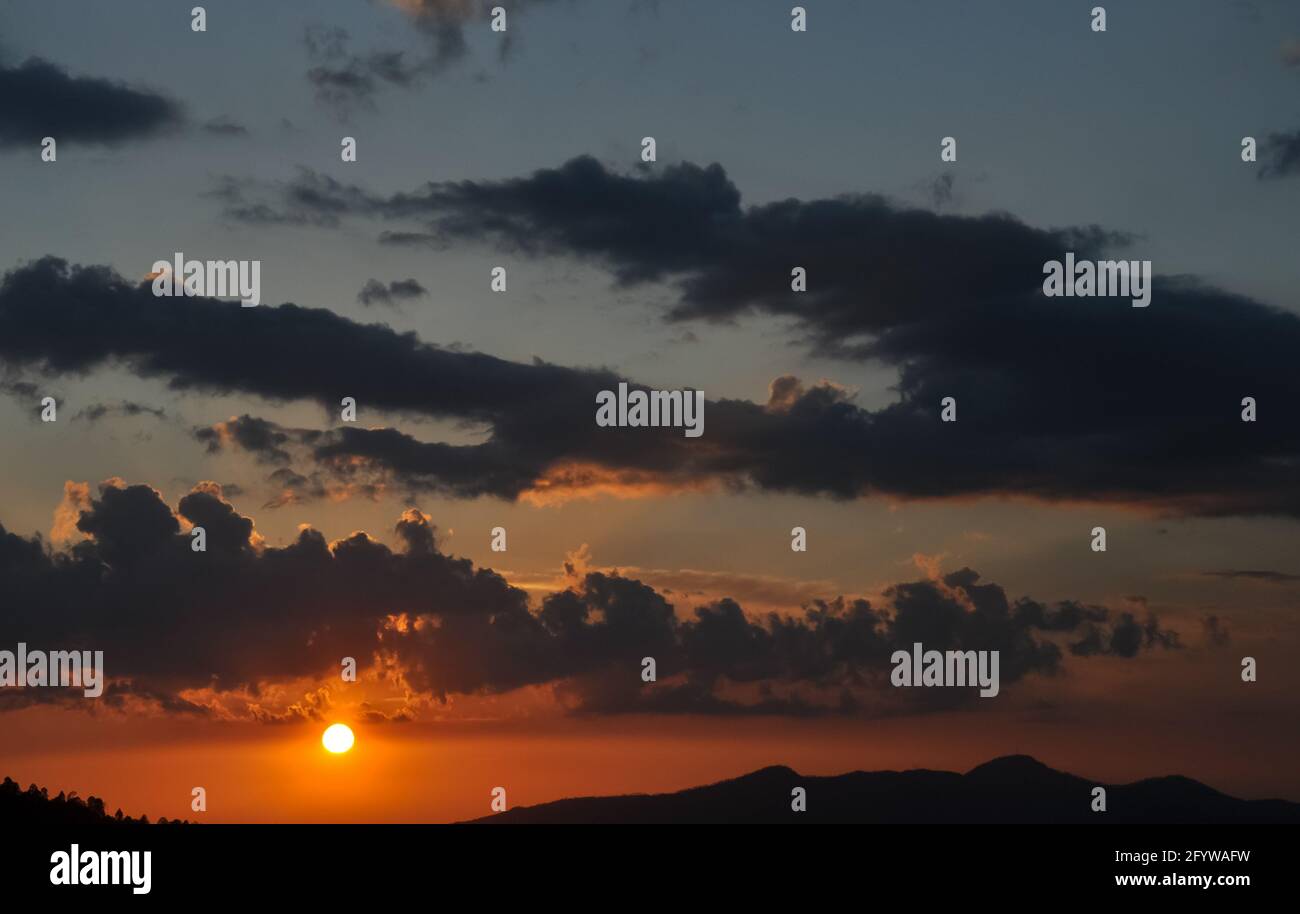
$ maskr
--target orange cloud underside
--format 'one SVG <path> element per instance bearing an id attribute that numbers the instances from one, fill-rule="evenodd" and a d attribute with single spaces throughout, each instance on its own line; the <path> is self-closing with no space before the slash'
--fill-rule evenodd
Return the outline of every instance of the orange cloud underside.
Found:
<path id="1" fill-rule="evenodd" d="M 595 464 L 579 462 L 566 462 L 552 466 L 525 491 L 520 496 L 520 501 L 536 506 L 554 505 L 581 498 L 593 498 L 605 496 L 627 499 L 655 497 L 690 492 L 702 493 L 717 490 L 717 482 L 707 479 L 684 479 L 648 471 L 612 469 Z"/>

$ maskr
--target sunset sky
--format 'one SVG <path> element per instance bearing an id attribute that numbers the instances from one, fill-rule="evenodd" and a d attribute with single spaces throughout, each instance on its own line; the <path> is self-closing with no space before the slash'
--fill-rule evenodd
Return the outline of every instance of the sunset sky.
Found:
<path id="1" fill-rule="evenodd" d="M 0 532 L 0 647 L 103 649 L 110 688 L 96 701 L 58 689 L 0 690 L 0 776 L 103 797 L 110 810 L 217 821 L 445 821 L 485 815 L 496 785 L 515 807 L 575 795 L 677 790 L 779 763 L 813 775 L 882 768 L 966 769 L 1000 754 L 1028 753 L 1057 768 L 1111 783 L 1179 772 L 1241 797 L 1300 799 L 1299 308 L 1300 7 L 1283 0 L 1112 3 L 1106 33 L 1089 29 L 1089 3 L 810 2 L 807 33 L 790 31 L 790 2 L 514 0 L 503 35 L 474 0 L 340 0 L 310 6 L 215 1 L 194 33 L 187 5 L 16 0 L 0 10 Z M 998 698 L 890 688 L 890 651 L 913 644 L 1003 651 Z M 594 393 L 620 383 L 705 392 L 705 432 L 596 427 Z M 1041 266 L 1066 253 L 1153 261 L 1153 300 L 1044 298 Z M 261 304 L 153 296 L 145 275 L 180 251 L 189 259 L 261 261 Z M 321 731 L 348 722 L 358 741 L 344 756 L 321 751 Z M 808 268 L 808 292 L 790 292 L 790 267 Z M 958 422 L 938 422 L 943 396 L 957 398 Z M 206 528 L 208 552 L 189 550 L 192 525 Z M 641 683 L 645 655 L 658 658 L 659 682 Z M 190 812 L 192 787 L 207 788 L 208 812 Z M 942 137 L 957 138 L 958 161 L 940 162 Z M 358 659 L 359 682 L 340 680 L 344 656 Z M 1240 421 L 1244 396 L 1258 399 L 1258 422 Z M 340 161 L 340 138 L 356 138 L 357 162 Z M 1244 136 L 1258 138 L 1259 161 L 1241 161 Z M 1258 659 L 1259 681 L 1241 682 L 1245 656 Z M 657 138 L 657 162 L 640 161 L 644 136 Z M 357 422 L 341 421 L 341 398 L 357 399 Z M 807 552 L 791 551 L 792 527 L 807 529 Z M 489 288 L 494 266 L 508 270 L 507 292 Z M 58 139 L 56 162 L 40 160 L 44 136 Z M 40 421 L 45 396 L 57 399 L 58 421 Z M 492 528 L 507 529 L 507 551 L 491 551 Z M 1089 547 L 1095 526 L 1107 529 L 1107 552 Z"/>

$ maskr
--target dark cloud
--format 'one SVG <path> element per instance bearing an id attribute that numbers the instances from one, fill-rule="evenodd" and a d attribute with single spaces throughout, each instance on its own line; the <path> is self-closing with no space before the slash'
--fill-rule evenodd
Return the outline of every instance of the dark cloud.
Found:
<path id="1" fill-rule="evenodd" d="M 1033 675 L 1061 672 L 1063 652 L 1051 639 L 1082 634 L 1099 646 L 1072 652 L 1130 657 L 1143 649 L 1174 646 L 1157 622 L 1090 606 L 1086 620 L 1025 598 L 1011 603 L 1002 589 L 965 568 L 940 580 L 898 584 L 878 607 L 858 598 L 817 601 L 790 615 L 749 616 L 733 599 L 722 599 L 681 613 L 651 586 L 615 574 L 591 573 L 532 607 L 526 594 L 492 571 L 440 552 L 430 518 L 412 509 L 404 513 L 394 531 L 404 547 L 397 552 L 360 531 L 333 543 L 307 527 L 285 548 L 266 546 L 214 484 L 203 483 L 181 499 L 175 513 L 149 485 L 104 484 L 76 524 L 90 538 L 60 552 L 0 528 L 0 611 L 7 639 L 55 648 L 104 650 L 106 670 L 118 689 L 187 702 L 186 689 L 259 693 L 266 685 L 333 674 L 343 656 L 355 657 L 362 671 L 382 663 L 400 670 L 403 684 L 416 696 L 442 701 L 453 695 L 501 693 L 526 685 L 554 685 L 573 710 L 739 713 L 856 713 L 972 702 L 968 689 L 894 690 L 888 684 L 892 652 L 918 641 L 935 650 L 999 650 L 1002 688 Z M 287 709 L 253 708 L 267 722 L 316 717 L 329 706 L 329 694 L 313 693 Z M 641 660 L 654 656 L 662 686 L 640 686 Z M 204 527 L 208 551 L 193 552 L 187 523 Z"/>
<path id="2" fill-rule="evenodd" d="M 283 430 L 271 422 L 246 415 L 194 430 L 195 437 L 205 444 L 209 453 L 219 452 L 225 444 L 235 444 L 241 449 L 254 454 L 261 460 L 271 463 L 288 463 L 290 456 L 283 446 L 289 442 L 294 432 Z"/>
<path id="3" fill-rule="evenodd" d="M 147 415 L 159 419 L 165 418 L 167 413 L 161 408 L 155 407 L 124 400 L 112 404 L 96 403 L 88 406 L 80 410 L 74 415 L 74 419 L 94 423 L 111 416 L 134 417 Z"/>
<path id="4" fill-rule="evenodd" d="M 174 513 L 159 497 L 156 491 L 146 486 L 117 487 L 107 486 L 101 488 L 101 499 L 93 504 L 93 510 L 82 512 L 76 524 L 78 530 L 95 539 L 98 553 L 107 564 L 129 571 L 141 560 L 166 544 L 174 541 L 180 525 Z"/>
<path id="5" fill-rule="evenodd" d="M 1141 649 L 1157 647 L 1175 648 L 1180 646 L 1176 633 L 1159 629 L 1158 621 L 1154 615 L 1150 615 L 1143 621 L 1139 621 L 1133 613 L 1123 612 L 1106 628 L 1093 623 L 1087 625 L 1080 639 L 1069 644 L 1071 652 L 1078 656 L 1091 656 L 1107 654 L 1128 658 L 1134 657 Z"/>
<path id="6" fill-rule="evenodd" d="M 380 233 L 378 240 L 380 244 L 396 246 L 419 247 L 446 247 L 446 241 L 433 233 L 413 232 L 396 232 L 387 230 Z"/>
<path id="7" fill-rule="evenodd" d="M 950 172 L 946 172 L 935 177 L 928 187 L 931 204 L 936 210 L 945 208 L 953 202 L 954 194 L 955 176 Z"/>
<path id="8" fill-rule="evenodd" d="M 209 448 L 232 443 L 282 462 L 293 446 L 306 451 L 317 470 L 364 493 L 380 485 L 466 496 L 566 495 L 588 491 L 725 486 L 849 498 L 878 493 L 920 498 L 991 494 L 1128 503 L 1188 514 L 1300 514 L 1300 426 L 1281 417 L 1300 396 L 1300 377 L 1290 367 L 1300 343 L 1300 320 L 1244 298 L 1192 285 L 1166 286 L 1147 311 L 1100 299 L 1082 306 L 1024 298 L 995 309 L 959 311 L 886 329 L 871 347 L 875 356 L 900 366 L 899 402 L 874 412 L 858 407 L 849 393 L 829 382 L 809 387 L 790 377 L 775 380 L 768 403 L 715 399 L 706 405 L 704 437 L 686 439 L 678 429 L 599 428 L 594 422 L 596 392 L 615 389 L 621 379 L 610 371 L 521 363 L 429 344 L 380 324 L 359 324 L 328 311 L 292 305 L 252 308 L 206 298 L 161 298 L 101 267 L 74 267 L 48 257 L 10 272 L 0 286 L 0 361 L 10 370 L 76 375 L 116 363 L 181 390 L 253 394 L 275 401 L 310 400 L 335 410 L 342 396 L 355 397 L 361 408 L 455 420 L 488 432 L 479 444 L 423 442 L 397 429 L 348 426 L 310 433 L 267 426 L 279 455 L 255 440 L 202 433 Z M 1259 398 L 1262 420 L 1252 424 L 1238 421 L 1243 392 Z M 957 397 L 959 422 L 939 423 L 939 401 Z M 311 340 L 311 346 L 284 346 L 283 340 Z"/>
<path id="9" fill-rule="evenodd" d="M 386 491 L 386 486 L 379 482 L 347 480 L 346 477 L 356 474 L 332 474 L 326 471 L 313 470 L 307 474 L 302 474 L 289 467 L 281 467 L 270 474 L 267 481 L 273 488 L 274 494 L 264 503 L 263 508 L 277 509 L 309 502 L 327 499 L 337 501 L 360 498 L 378 501 Z M 338 475 L 345 476 L 344 480 L 339 480 Z"/>
<path id="10" fill-rule="evenodd" d="M 333 219 L 354 215 L 423 222 L 425 233 L 400 232 L 398 238 L 491 241 L 528 254 L 564 254 L 595 259 L 610 266 L 621 285 L 673 280 L 682 294 L 671 318 L 724 320 L 755 310 L 797 319 L 827 348 L 919 318 L 955 314 L 1000 298 L 1022 296 L 1042 289 L 1042 263 L 1072 249 L 1082 258 L 1128 242 L 1128 236 L 1094 227 L 1040 231 L 1001 213 L 972 218 L 896 207 L 881 196 L 860 195 L 810 201 L 789 200 L 747 208 L 721 166 L 683 163 L 626 175 L 613 172 L 591 157 L 578 157 L 557 168 L 503 181 L 430 183 L 409 192 L 381 196 L 306 169 L 264 203 L 288 220 Z M 790 292 L 790 269 L 796 265 L 809 271 L 809 292 Z"/>
<path id="11" fill-rule="evenodd" d="M 17 67 L 0 66 L 0 96 L 5 102 L 0 108 L 0 146 L 38 145 L 44 137 L 51 136 L 61 143 L 66 141 L 111 144 L 149 136 L 180 124 L 183 119 L 180 105 L 162 95 L 99 78 L 72 76 L 56 64 L 37 58 L 32 58 Z"/>
<path id="12" fill-rule="evenodd" d="M 165 378 L 174 389 L 253 393 L 274 400 L 314 400 L 335 409 L 340 396 L 353 395 L 363 406 L 492 423 L 514 419 L 517 410 L 543 407 L 546 397 L 560 397 L 566 404 L 581 404 L 581 424 L 590 425 L 596 391 L 618 380 L 611 373 L 568 369 L 539 362 L 520 364 L 477 353 L 456 351 L 421 342 L 414 334 L 397 332 L 382 324 L 360 324 L 326 310 L 287 304 L 277 307 L 242 308 L 216 299 L 155 297 L 148 283 L 132 284 L 105 267 L 72 267 L 57 258 L 45 258 L 10 272 L 0 284 L 0 362 L 56 375 L 79 374 L 119 362 L 146 377 Z M 311 346 L 284 346 L 283 339 L 311 339 Z"/>
<path id="13" fill-rule="evenodd" d="M 274 203 L 300 218 L 360 216 L 419 223 L 422 229 L 386 237 L 411 242 L 468 239 L 535 255 L 565 254 L 606 264 L 620 284 L 669 283 L 680 292 L 668 319 L 731 321 L 756 312 L 789 321 L 819 354 L 891 365 L 899 370 L 899 402 L 874 414 L 835 404 L 818 410 L 819 440 L 832 439 L 821 465 L 834 480 L 770 472 L 771 486 L 849 494 L 871 488 L 917 495 L 1010 490 L 1051 499 L 1083 494 L 1115 501 L 1159 501 L 1191 513 L 1298 513 L 1300 500 L 1293 468 L 1300 457 L 1300 433 L 1287 417 L 1300 392 L 1292 355 L 1300 345 L 1300 317 L 1186 277 L 1155 277 L 1152 306 L 1135 310 L 1127 298 L 1047 298 L 1042 294 L 1043 264 L 1073 251 L 1081 259 L 1143 256 L 1130 236 L 1094 226 L 1039 230 L 1004 214 L 957 216 L 899 207 L 878 196 L 860 195 L 808 201 L 791 200 L 746 207 L 721 166 L 669 165 L 622 175 L 585 156 L 516 180 L 434 183 L 385 197 L 305 171 Z M 1244 395 L 1283 413 L 1254 425 L 1238 421 Z M 935 421 L 941 399 L 950 395 L 958 400 L 960 422 L 942 428 Z M 808 270 L 808 292 L 790 291 L 790 269 L 798 265 Z M 852 449 L 858 469 L 836 466 L 836 453 Z M 1289 153 L 1271 167 L 1290 169 Z"/>
<path id="14" fill-rule="evenodd" d="M 334 178 L 300 167 L 292 180 L 283 182 L 265 182 L 225 175 L 216 180 L 205 196 L 221 201 L 226 216 L 234 220 L 258 224 L 314 225 L 322 227 L 338 227 L 343 216 L 369 211 L 372 203 L 362 189 L 346 185 Z"/>
<path id="15" fill-rule="evenodd" d="M 31 382 L 15 378 L 0 378 L 0 392 L 19 400 L 38 400 L 42 395 L 37 385 Z"/>
<path id="16" fill-rule="evenodd" d="M 386 285 L 377 279 L 372 278 L 367 280 L 356 299 L 365 306 L 380 304 L 392 306 L 400 301 L 422 297 L 429 292 L 415 279 L 393 280 Z"/>
<path id="17" fill-rule="evenodd" d="M 217 555 L 238 555 L 253 548 L 253 521 L 249 518 L 239 515 L 225 499 L 223 489 L 213 484 L 201 484 L 180 500 L 177 513 L 197 527 L 202 527 L 206 535 L 206 549 Z"/>
<path id="18" fill-rule="evenodd" d="M 1300 130 L 1270 134 L 1261 146 L 1262 163 L 1257 176 L 1261 180 L 1265 180 L 1290 177 L 1300 174 Z"/>

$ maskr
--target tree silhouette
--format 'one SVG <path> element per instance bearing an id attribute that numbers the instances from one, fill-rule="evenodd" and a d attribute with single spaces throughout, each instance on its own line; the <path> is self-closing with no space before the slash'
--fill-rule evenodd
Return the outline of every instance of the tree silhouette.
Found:
<path id="1" fill-rule="evenodd" d="M 12 778 L 6 777 L 0 785 L 0 821 L 22 825 L 72 825 L 105 823 L 112 824 L 148 825 L 148 817 L 143 815 L 137 819 L 124 815 L 120 807 L 112 817 L 107 814 L 103 799 L 90 795 L 83 799 L 74 791 L 65 794 L 62 790 L 55 798 L 50 798 L 47 789 L 31 785 L 24 792 Z M 186 820 L 159 818 L 159 824 L 188 824 Z"/>

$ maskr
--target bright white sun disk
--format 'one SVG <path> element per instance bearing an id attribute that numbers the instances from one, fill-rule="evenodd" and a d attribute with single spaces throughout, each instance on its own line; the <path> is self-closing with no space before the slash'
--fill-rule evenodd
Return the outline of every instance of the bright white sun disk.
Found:
<path id="1" fill-rule="evenodd" d="M 336 723 L 326 729 L 322 737 L 322 744 L 330 753 L 344 753 L 351 749 L 354 743 L 354 734 L 346 724 Z"/>

